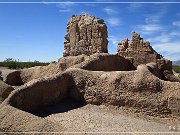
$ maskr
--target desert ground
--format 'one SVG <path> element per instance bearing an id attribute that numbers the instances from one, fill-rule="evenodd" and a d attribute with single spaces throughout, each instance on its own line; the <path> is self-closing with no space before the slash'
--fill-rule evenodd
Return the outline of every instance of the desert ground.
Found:
<path id="1" fill-rule="evenodd" d="M 72 101 L 71 105 L 67 101 L 63 103 L 62 103 L 49 107 L 43 109 L 44 114 L 44 118 L 60 125 L 67 129 L 67 132 L 88 132 L 93 133 L 91 132 L 97 133 L 95 132 L 101 133 L 110 132 L 108 133 L 117 132 L 129 132 L 133 133 L 144 132 L 148 133 L 149 132 L 175 132 L 179 131 L 178 126 L 180 123 L 178 119 L 176 118 L 155 118 L 151 116 L 145 116 L 141 113 L 136 113 L 129 109 L 121 107 L 121 108 L 111 106 L 107 107 L 103 105 L 97 106 L 88 104 L 83 106 L 83 105 L 77 103 L 77 105 Z M 174 126 L 177 129 L 173 129 Z"/>

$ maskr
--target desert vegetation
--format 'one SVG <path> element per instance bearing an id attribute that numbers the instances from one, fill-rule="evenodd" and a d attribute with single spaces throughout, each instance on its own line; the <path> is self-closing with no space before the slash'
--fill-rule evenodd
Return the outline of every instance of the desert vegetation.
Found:
<path id="1" fill-rule="evenodd" d="M 0 62 L 0 67 L 7 67 L 11 69 L 20 69 L 33 67 L 38 66 L 46 66 L 50 63 L 44 62 L 35 61 L 33 62 L 20 62 L 12 58 L 8 58 L 2 62 Z"/>
<path id="2" fill-rule="evenodd" d="M 177 65 L 173 65 L 172 67 L 173 69 L 176 73 L 180 73 L 180 66 Z"/>

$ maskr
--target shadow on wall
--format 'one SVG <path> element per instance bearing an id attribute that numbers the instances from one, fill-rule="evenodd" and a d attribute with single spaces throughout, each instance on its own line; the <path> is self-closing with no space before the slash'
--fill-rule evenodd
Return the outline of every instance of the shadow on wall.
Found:
<path id="1" fill-rule="evenodd" d="M 125 59 L 124 57 L 116 55 L 112 55 L 104 53 L 105 54 L 95 54 L 90 56 L 90 58 L 81 63 L 77 65 L 72 66 L 75 68 L 78 68 L 91 71 L 127 71 L 136 70 L 136 67 L 132 65 L 131 59 Z"/>
<path id="2" fill-rule="evenodd" d="M 63 100 L 58 103 L 51 105 L 50 105 L 43 107 L 39 108 L 31 113 L 33 114 L 40 117 L 46 117 L 52 114 L 62 113 L 75 109 L 82 107 L 86 105 L 86 102 L 82 102 L 75 100 L 71 98 L 67 98 Z"/>
<path id="3" fill-rule="evenodd" d="M 5 83 L 9 84 L 7 85 L 16 86 L 20 86 L 24 84 L 22 80 L 21 75 L 20 76 L 21 72 L 19 71 L 14 71 L 10 73 L 9 73 L 6 78 Z"/>
<path id="4" fill-rule="evenodd" d="M 79 92 L 72 77 L 72 76 L 69 75 L 65 73 L 63 74 L 58 74 L 60 75 L 56 78 L 42 79 L 34 81 L 31 85 L 32 86 L 25 86 L 11 95 L 10 100 L 9 102 L 11 106 L 18 108 L 22 110 L 33 114 L 39 116 L 43 117 L 57 112 L 59 113 L 78 108 L 85 105 L 86 103 L 82 93 Z M 85 85 L 81 86 L 84 87 L 84 86 Z"/>

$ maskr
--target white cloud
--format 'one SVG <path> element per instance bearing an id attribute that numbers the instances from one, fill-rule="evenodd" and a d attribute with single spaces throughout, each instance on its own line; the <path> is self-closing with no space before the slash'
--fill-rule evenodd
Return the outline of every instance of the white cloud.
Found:
<path id="1" fill-rule="evenodd" d="M 158 15 L 147 15 L 146 19 L 145 17 L 145 22 L 148 23 L 156 23 L 160 22 L 160 16 Z"/>
<path id="2" fill-rule="evenodd" d="M 176 31 L 174 31 L 169 34 L 172 36 L 180 36 L 180 32 Z"/>
<path id="3" fill-rule="evenodd" d="M 138 25 L 135 29 L 139 31 L 143 34 L 145 35 L 149 35 L 154 34 L 158 32 L 159 33 L 161 33 L 167 30 L 167 29 L 163 24 L 162 26 L 161 19 L 163 18 L 167 11 L 166 12 L 167 7 L 166 6 L 162 6 L 162 9 L 159 10 L 155 12 L 150 14 L 146 14 L 144 15 L 145 17 L 145 24 Z"/>
<path id="4" fill-rule="evenodd" d="M 166 29 L 162 28 L 164 27 L 158 24 L 146 24 L 144 25 L 138 25 L 136 29 L 136 31 L 140 31 L 141 33 L 145 35 L 152 34 L 156 32 L 160 32 Z"/>
<path id="5" fill-rule="evenodd" d="M 178 54 L 180 54 L 180 41 L 175 41 L 177 42 L 173 42 L 161 43 L 154 44 L 153 47 L 154 49 L 160 52 L 165 52 L 169 55 Z M 180 56 L 180 55 L 178 56 L 179 58 Z"/>
<path id="6" fill-rule="evenodd" d="M 178 27 L 180 27 L 180 21 L 175 21 L 171 24 Z"/>
<path id="7" fill-rule="evenodd" d="M 143 4 L 137 3 L 131 3 L 130 5 L 129 3 L 128 9 L 129 11 L 133 11 L 133 12 L 138 10 L 139 9 L 143 6 Z"/>
<path id="8" fill-rule="evenodd" d="M 72 2 L 68 1 L 66 2 L 68 3 L 61 3 L 55 4 L 57 5 L 55 6 L 59 8 L 59 12 L 69 12 L 74 11 L 72 9 L 75 5 L 76 7 L 76 4 Z"/>
<path id="9" fill-rule="evenodd" d="M 110 26 L 115 27 L 121 25 L 122 25 L 122 23 L 120 19 L 116 17 L 111 17 L 107 19 L 107 23 L 108 22 Z"/>
<path id="10" fill-rule="evenodd" d="M 117 14 L 117 10 L 116 12 L 112 7 L 106 7 L 102 10 L 106 12 L 106 14 L 111 15 Z"/>
<path id="11" fill-rule="evenodd" d="M 155 23 L 159 23 L 160 22 L 162 17 L 166 14 L 167 11 L 162 9 L 163 10 L 156 12 L 158 13 L 150 14 L 145 15 L 146 19 L 145 17 L 145 22 L 148 24 Z"/>
<path id="12" fill-rule="evenodd" d="M 162 33 L 158 36 L 147 39 L 149 41 L 153 43 L 168 43 L 174 41 L 172 40 L 178 37 L 180 37 L 180 32 L 176 31 L 173 31 L 168 33 L 166 32 L 167 33 Z"/>
<path id="13" fill-rule="evenodd" d="M 117 36 L 110 35 L 108 38 L 109 41 L 112 42 L 113 45 L 117 45 L 120 39 L 121 38 L 115 37 Z"/>
<path id="14" fill-rule="evenodd" d="M 160 36 L 152 37 L 154 38 L 150 38 L 147 40 L 153 43 L 166 43 L 171 41 L 172 40 L 172 36 L 169 34 L 161 34 Z"/>
<path id="15" fill-rule="evenodd" d="M 148 39 L 151 43 L 151 44 L 156 51 L 165 56 L 165 58 L 167 58 L 171 60 L 176 60 L 180 59 L 180 41 L 176 40 L 178 35 L 179 37 L 180 35 L 180 33 L 177 31 L 173 31 L 171 32 L 161 33 L 160 36 L 156 36 L 151 38 L 152 39 Z"/>

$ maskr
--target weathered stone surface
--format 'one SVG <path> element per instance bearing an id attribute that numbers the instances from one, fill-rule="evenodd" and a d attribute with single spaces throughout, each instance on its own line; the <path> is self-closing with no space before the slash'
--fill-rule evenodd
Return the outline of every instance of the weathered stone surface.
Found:
<path id="1" fill-rule="evenodd" d="M 59 72 L 49 77 L 45 77 L 33 80 L 16 90 L 4 101 L 0 107 L 1 114 L 0 115 L 0 131 L 40 131 L 63 131 L 64 129 L 52 123 L 44 124 L 48 122 L 45 119 L 37 117 L 31 114 L 38 109 L 61 101 L 66 98 L 71 98 L 77 101 L 98 105 L 102 104 L 109 105 L 131 107 L 150 115 L 159 115 L 164 117 L 167 115 L 172 115 L 179 116 L 179 97 L 180 83 L 163 81 L 157 77 L 159 69 L 157 63 L 149 63 L 146 65 L 141 65 L 137 66 L 137 70 L 127 71 L 128 70 L 131 59 L 126 59 L 122 56 L 97 53 L 87 58 L 87 56 L 70 56 L 60 59 L 58 63 L 50 63 L 56 65 L 60 64 L 62 68 L 63 72 Z M 16 111 L 16 115 L 12 114 Z M 12 121 L 13 118 L 17 121 Z M 26 126 L 31 124 L 33 126 Z M 35 70 L 32 72 L 36 73 Z M 166 68 L 168 67 L 168 62 Z"/>
<path id="2" fill-rule="evenodd" d="M 112 55 L 107 53 L 98 53 L 91 55 L 89 58 L 82 62 L 73 66 L 70 67 L 73 68 L 77 68 L 93 71 L 129 71 L 137 69 L 133 66 L 133 65 L 130 60 L 124 58 L 124 57 L 116 55 Z"/>
<path id="3" fill-rule="evenodd" d="M 2 81 L 0 79 L 0 103 L 5 100 L 14 89 L 14 88 L 8 85 Z"/>
<path id="4" fill-rule="evenodd" d="M 145 64 L 154 62 L 155 63 L 156 63 L 158 68 L 155 70 L 159 70 L 157 71 L 156 72 L 156 76 L 157 76 L 162 79 L 165 80 L 176 82 L 180 82 L 179 79 L 174 76 L 172 72 L 172 63 L 171 61 L 164 58 L 163 57 L 163 56 L 159 54 L 151 47 L 150 42 L 147 41 L 140 37 L 140 35 L 135 32 L 132 32 L 132 40 L 126 39 L 122 40 L 119 44 L 118 42 L 118 55 L 122 56 L 126 58 L 131 59 L 132 64 L 136 67 L 141 64 Z"/>
<path id="5" fill-rule="evenodd" d="M 67 25 L 67 33 L 65 36 L 64 47 L 64 51 L 63 56 L 75 56 L 83 54 L 90 55 L 98 52 L 103 53 L 103 52 L 106 53 L 108 52 L 107 47 L 108 42 L 107 37 L 107 29 L 106 24 L 105 24 L 103 19 L 97 18 L 96 18 L 93 16 L 86 14 L 78 16 L 72 16 Z"/>
<path id="6" fill-rule="evenodd" d="M 0 80 L 3 80 L 2 73 L 2 71 L 0 71 Z"/>
<path id="7" fill-rule="evenodd" d="M 133 63 L 136 67 L 141 64 L 146 64 L 152 62 L 156 62 L 157 59 L 164 58 L 159 54 L 150 46 L 150 42 L 147 41 L 140 37 L 140 35 L 135 32 L 132 32 L 132 40 L 127 39 L 123 40 L 119 43 L 118 44 L 118 54 L 125 57 L 132 57 L 133 59 Z"/>
<path id="8" fill-rule="evenodd" d="M 9 74 L 7 74 L 7 79 L 9 84 L 17 84 L 17 82 L 22 82 L 22 84 L 24 84 L 34 79 L 36 79 L 44 77 L 49 77 L 57 74 L 58 73 L 62 72 L 71 67 L 74 67 L 88 70 L 101 71 L 125 71 L 134 70 L 136 69 L 133 65 L 129 59 L 125 59 L 124 57 L 116 55 L 111 55 L 107 53 L 97 53 L 90 56 L 85 55 L 71 56 L 63 57 L 58 60 L 58 62 L 53 62 L 51 63 L 47 66 L 40 66 L 24 69 L 19 70 L 18 72 L 16 71 L 12 72 Z"/>
<path id="9" fill-rule="evenodd" d="M 4 82 L 8 84 L 9 85 L 15 86 L 19 86 L 23 84 L 22 79 L 21 81 L 20 71 L 16 70 L 16 71 L 9 72 L 5 78 Z"/>
<path id="10" fill-rule="evenodd" d="M 151 73 L 146 65 L 139 65 L 135 71 L 116 71 L 112 72 L 94 71 L 89 71 L 81 69 L 75 68 L 71 68 L 62 73 L 55 76 L 49 78 L 45 78 L 29 82 L 26 86 L 22 87 L 9 96 L 7 100 L 3 104 L 7 103 L 14 107 L 21 109 L 25 111 L 32 112 L 40 107 L 52 104 L 58 102 L 67 97 L 80 101 L 98 105 L 103 104 L 119 106 L 124 106 L 133 107 L 144 110 L 146 112 L 152 115 L 155 114 L 171 114 L 173 110 L 169 110 L 172 108 L 168 108 L 168 98 L 174 98 L 179 99 L 178 94 L 179 96 L 180 83 L 174 82 L 169 82 L 161 80 L 155 76 Z"/>
<path id="11" fill-rule="evenodd" d="M 39 117 L 35 116 L 31 114 L 18 109 L 13 107 L 9 105 L 0 105 L 1 106 L 0 109 L 1 110 L 0 117 L 0 132 L 5 132 L 3 133 L 0 134 L 11 134 L 6 132 L 13 132 L 13 134 L 27 134 L 27 133 L 31 134 L 44 134 L 40 132 L 43 132 L 47 134 L 47 132 L 61 132 L 64 130 L 63 127 L 45 119 L 43 119 Z M 28 132 L 26 133 L 22 133 L 23 132 Z M 32 133 L 32 132 L 36 132 L 37 133 Z M 14 133 L 17 132 L 19 133 Z"/>

